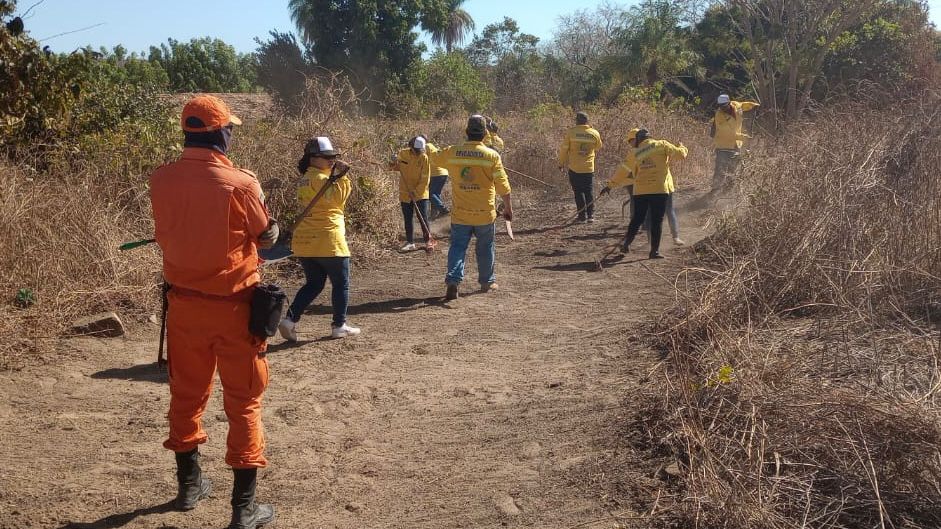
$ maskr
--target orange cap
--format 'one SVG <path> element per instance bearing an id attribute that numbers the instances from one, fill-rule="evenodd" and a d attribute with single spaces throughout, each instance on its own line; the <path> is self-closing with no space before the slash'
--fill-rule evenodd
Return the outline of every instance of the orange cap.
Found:
<path id="1" fill-rule="evenodd" d="M 218 97 L 206 95 L 200 95 L 187 102 L 182 111 L 181 124 L 184 131 L 189 132 L 208 132 L 220 129 L 230 124 L 241 125 L 241 120 L 232 114 L 227 104 Z"/>

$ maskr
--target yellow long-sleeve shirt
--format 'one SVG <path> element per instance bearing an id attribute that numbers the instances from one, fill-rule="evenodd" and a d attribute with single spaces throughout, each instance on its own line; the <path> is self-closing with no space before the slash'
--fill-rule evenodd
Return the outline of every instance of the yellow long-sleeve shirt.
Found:
<path id="1" fill-rule="evenodd" d="M 731 101 L 730 105 L 734 111 L 734 116 L 720 109 L 716 111 L 713 121 L 714 131 L 714 143 L 716 149 L 740 149 L 743 143 L 743 140 L 746 136 L 742 133 L 743 127 L 743 114 L 761 105 L 757 104 L 759 103 Z"/>
<path id="2" fill-rule="evenodd" d="M 629 149 L 624 161 L 618 165 L 612 178 L 606 183 L 606 187 L 613 190 L 622 187 L 633 185 L 635 180 L 634 173 L 635 158 L 633 149 Z"/>
<path id="3" fill-rule="evenodd" d="M 505 144 L 501 137 L 495 133 L 488 131 L 483 141 L 483 144 L 488 147 L 492 148 L 500 152 L 504 151 Z"/>
<path id="4" fill-rule="evenodd" d="M 688 150 L 684 145 L 676 146 L 667 141 L 648 139 L 640 144 L 633 152 L 634 159 L 633 172 L 635 176 L 633 194 L 637 195 L 667 193 L 671 193 L 675 191 L 673 179 L 670 169 L 670 157 L 687 158 Z"/>
<path id="5" fill-rule="evenodd" d="M 399 187 L 399 201 L 407 203 L 413 200 L 429 199 L 429 186 L 432 164 L 427 153 L 417 153 L 411 148 L 401 149 L 397 154 L 397 161 L 390 164 L 390 169 L 400 172 Z"/>
<path id="6" fill-rule="evenodd" d="M 431 165 L 431 176 L 447 176 L 448 172 L 446 168 L 441 166 L 435 165 L 433 162 Z M 434 154 L 440 151 L 433 143 L 428 142 L 426 145 L 426 150 L 428 154 L 430 162 L 434 158 Z"/>
<path id="7" fill-rule="evenodd" d="M 432 163 L 446 167 L 452 178 L 452 189 L 453 205 L 451 211 L 452 223 L 479 226 L 493 223 L 496 219 L 495 196 L 511 194 L 511 188 L 499 153 L 477 141 L 469 141 L 460 145 L 447 147 L 432 156 Z"/>
<path id="8" fill-rule="evenodd" d="M 559 150 L 559 164 L 576 173 L 593 173 L 595 169 L 595 152 L 603 147 L 600 133 L 589 125 L 578 125 L 568 130 Z"/>
<path id="9" fill-rule="evenodd" d="M 352 184 L 347 175 L 333 182 L 318 202 L 296 228 L 292 240 L 292 250 L 295 255 L 301 257 L 349 257 L 350 253 L 345 236 L 345 221 L 344 212 L 346 203 L 352 191 Z M 300 213 L 305 209 L 313 198 L 328 181 L 330 171 L 310 167 L 305 175 L 308 181 L 297 190 L 297 200 Z"/>

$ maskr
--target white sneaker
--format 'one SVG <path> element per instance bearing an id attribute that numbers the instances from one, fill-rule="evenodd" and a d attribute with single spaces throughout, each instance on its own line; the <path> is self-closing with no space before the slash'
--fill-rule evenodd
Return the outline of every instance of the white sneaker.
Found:
<path id="1" fill-rule="evenodd" d="M 285 340 L 292 342 L 296 342 L 298 339 L 296 329 L 297 324 L 288 318 L 283 318 L 279 324 L 278 328 L 281 335 Z"/>
<path id="2" fill-rule="evenodd" d="M 403 252 L 408 252 L 417 250 L 417 248 L 416 244 L 412 243 L 407 243 L 402 247 L 400 251 Z"/>
<path id="3" fill-rule="evenodd" d="M 684 241 L 678 237 L 674 237 L 673 240 L 674 245 L 678 246 L 682 246 L 686 245 L 685 241 Z"/>
<path id="4" fill-rule="evenodd" d="M 331 337 L 335 339 L 344 338 L 350 336 L 355 336 L 361 334 L 361 329 L 359 328 L 353 327 L 347 324 L 343 324 L 342 326 L 336 327 L 332 327 Z"/>

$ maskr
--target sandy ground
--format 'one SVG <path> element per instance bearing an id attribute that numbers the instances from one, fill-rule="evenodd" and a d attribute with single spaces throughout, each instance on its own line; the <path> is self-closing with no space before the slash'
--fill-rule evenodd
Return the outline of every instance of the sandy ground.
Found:
<path id="1" fill-rule="evenodd" d="M 280 518 L 274 527 L 377 528 L 527 527 L 546 528 L 649 527 L 644 515 L 662 491 L 656 461 L 630 441 L 635 398 L 658 365 L 658 355 L 645 347 L 639 335 L 674 298 L 666 278 L 673 278 L 683 259 L 665 236 L 666 261 L 648 262 L 643 248 L 600 272 L 590 271 L 601 246 L 615 242 L 622 232 L 619 200 L 606 200 L 596 223 L 551 231 L 544 229 L 574 210 L 567 202 L 530 203 L 517 211 L 516 242 L 498 235 L 498 293 L 476 293 L 476 265 L 472 262 L 461 300 L 443 303 L 445 252 L 394 254 L 376 270 L 354 269 L 350 322 L 363 328 L 362 337 L 338 341 L 326 340 L 330 318 L 326 291 L 301 323 L 301 342 L 289 346 L 274 338 L 270 353 L 271 381 L 263 408 L 271 465 L 260 473 L 259 498 L 275 504 Z M 167 430 L 168 391 L 164 375 L 153 364 L 158 329 L 154 325 L 122 340 L 63 340 L 58 362 L 0 374 L 0 444 L 8 456 L 0 469 L 0 528 L 223 528 L 228 521 L 231 474 L 223 460 L 226 424 L 218 388 L 204 417 L 211 441 L 202 447 L 203 467 L 215 484 L 214 496 L 190 513 L 172 512 L 168 503 L 175 493 L 173 456 L 160 447 Z M 689 243 L 703 235 L 691 217 L 682 218 Z"/>

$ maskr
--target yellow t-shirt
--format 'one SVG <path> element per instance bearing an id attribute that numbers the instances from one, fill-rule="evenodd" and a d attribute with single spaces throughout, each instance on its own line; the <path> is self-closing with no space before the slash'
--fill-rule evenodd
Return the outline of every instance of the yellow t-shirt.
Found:
<path id="1" fill-rule="evenodd" d="M 446 168 L 441 166 L 435 165 L 432 162 L 431 171 L 431 176 L 448 176 L 448 172 Z M 440 148 L 439 150 L 433 143 L 428 142 L 426 145 L 426 150 L 429 156 L 429 160 L 432 160 L 435 153 L 439 152 Z"/>
<path id="2" fill-rule="evenodd" d="M 743 127 L 743 114 L 759 106 L 759 103 L 731 101 L 730 104 L 735 111 L 735 117 L 720 109 L 717 109 L 713 121 L 715 128 L 714 144 L 716 149 L 740 149 L 746 136 L 742 133 Z"/>
<path id="3" fill-rule="evenodd" d="M 446 167 L 452 179 L 452 200 L 451 219 L 453 224 L 458 224 L 479 226 L 493 223 L 496 219 L 495 200 L 496 195 L 506 195 L 511 193 L 510 185 L 499 154 L 494 150 L 485 146 L 480 141 L 469 141 L 457 146 L 450 146 L 433 155 L 432 163 Z"/>
<path id="4" fill-rule="evenodd" d="M 292 240 L 292 250 L 295 255 L 301 257 L 349 257 L 350 253 L 345 236 L 345 225 L 344 208 L 352 190 L 352 185 L 347 175 L 333 182 L 317 203 L 295 229 Z M 311 166 L 304 176 L 308 181 L 297 190 L 299 213 L 305 209 L 313 198 L 327 182 L 330 170 L 321 170 Z"/>
<path id="5" fill-rule="evenodd" d="M 399 151 L 397 155 L 397 161 L 391 165 L 391 169 L 399 171 L 400 175 L 399 184 L 399 196 L 400 202 L 408 203 L 412 200 L 421 200 L 429 198 L 429 185 L 432 167 L 427 153 L 416 153 L 412 148 L 406 148 Z"/>
<path id="6" fill-rule="evenodd" d="M 559 164 L 576 173 L 593 173 L 595 169 L 595 153 L 603 147 L 600 133 L 589 125 L 577 125 L 567 132 L 559 151 Z"/>
<path id="7" fill-rule="evenodd" d="M 667 193 L 671 193 L 675 191 L 674 181 L 670 170 L 670 159 L 674 156 L 684 160 L 688 154 L 688 150 L 684 145 L 676 146 L 667 141 L 648 139 L 632 152 L 634 157 L 633 172 L 635 176 L 633 194 L 637 195 Z"/>

